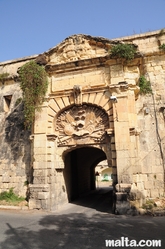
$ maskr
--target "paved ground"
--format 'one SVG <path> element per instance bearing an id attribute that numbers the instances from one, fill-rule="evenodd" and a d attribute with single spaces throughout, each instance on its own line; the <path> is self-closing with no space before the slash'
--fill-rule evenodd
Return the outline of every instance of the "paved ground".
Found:
<path id="1" fill-rule="evenodd" d="M 73 204 L 66 204 L 60 211 L 51 213 L 36 211 L 0 210 L 0 249 L 56 249 L 60 248 L 73 249 L 90 249 L 88 248 L 100 249 L 105 248 L 105 239 L 120 239 L 122 236 L 127 237 L 131 240 L 133 239 L 138 240 L 145 239 L 143 240 L 162 239 L 162 248 L 165 248 L 165 217 L 157 217 L 137 216 L 133 217 L 127 216 L 114 216 L 111 211 L 112 204 L 111 200 L 111 193 L 106 189 L 99 189 L 98 191 L 94 192 L 90 195 L 85 196 L 80 200 L 77 201 Z"/>

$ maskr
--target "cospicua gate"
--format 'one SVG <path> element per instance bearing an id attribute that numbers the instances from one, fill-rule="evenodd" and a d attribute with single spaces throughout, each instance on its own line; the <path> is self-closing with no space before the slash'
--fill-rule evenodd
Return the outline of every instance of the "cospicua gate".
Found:
<path id="1" fill-rule="evenodd" d="M 17 195 L 25 196 L 28 191 L 29 207 L 48 210 L 53 210 L 89 189 L 93 187 L 93 168 L 96 162 L 105 157 L 113 172 L 113 184 L 116 197 L 116 213 L 129 213 L 131 205 L 137 208 L 142 207 L 147 199 L 160 197 L 164 195 L 164 156 L 165 147 L 164 112 L 165 106 L 164 93 L 165 55 L 161 47 L 165 41 L 165 34 L 160 30 L 153 32 L 113 40 L 85 35 L 74 35 L 67 38 L 58 45 L 41 55 L 0 63 L 1 78 L 0 87 L 0 163 L 1 167 L 0 182 L 0 191 L 7 191 L 12 187 Z M 34 125 L 31 136 L 31 146 L 28 138 L 31 131 L 24 131 L 23 105 L 20 101 L 22 94 L 18 72 L 20 67 L 30 60 L 35 60 L 39 65 L 44 66 L 48 75 L 49 85 L 45 100 L 41 107 L 41 112 L 36 113 Z M 133 60 L 127 60 L 121 57 L 122 53 L 112 57 L 113 46 L 125 43 L 133 44 L 138 49 Z M 152 94 L 139 94 L 140 85 L 142 92 L 152 92 Z M 74 174 L 80 183 L 73 182 Z M 76 186 L 77 192 L 73 190 Z"/>
<path id="2" fill-rule="evenodd" d="M 94 170 L 96 165 L 101 161 L 107 159 L 108 166 L 112 168 L 114 183 L 116 183 L 116 166 L 115 147 L 113 129 L 111 126 L 113 123 L 113 108 L 109 97 L 104 88 L 102 91 L 96 92 L 88 92 L 84 94 L 81 93 L 82 103 L 77 102 L 77 97 L 74 98 L 75 103 L 70 103 L 58 110 L 59 106 L 58 102 L 59 100 L 64 104 L 64 99 L 70 101 L 69 96 L 63 96 L 49 99 L 48 111 L 52 113 L 49 118 L 53 127 L 54 133 L 52 134 L 40 135 L 34 135 L 34 153 L 36 150 L 35 159 L 42 158 L 41 162 L 34 162 L 34 178 L 33 185 L 30 186 L 31 195 L 30 204 L 35 203 L 36 207 L 41 208 L 41 204 L 45 202 L 45 208 L 48 208 L 52 210 L 56 209 L 63 204 L 71 201 L 85 192 L 95 188 L 95 178 Z M 43 145 L 46 144 L 47 155 L 38 154 L 39 147 Z M 83 101 L 84 97 L 92 97 L 95 101 L 92 103 Z M 73 97 L 77 94 L 73 88 Z M 46 168 L 41 169 L 41 165 L 46 165 Z M 49 183 L 44 182 L 49 179 Z M 42 141 L 37 141 L 38 139 L 42 139 Z M 46 163 L 42 161 L 47 159 Z M 76 86 L 76 92 L 78 87 Z"/>
<path id="3" fill-rule="evenodd" d="M 58 138 L 58 145 L 62 152 L 62 157 L 64 164 L 63 176 L 64 176 L 66 192 L 69 201 L 71 201 L 78 197 L 85 192 L 90 190 L 95 189 L 95 177 L 94 170 L 96 165 L 101 161 L 107 158 L 109 166 L 111 166 L 111 150 L 108 150 L 110 142 L 110 138 L 107 134 L 107 130 L 109 127 L 109 118 L 106 112 L 102 108 L 92 104 L 83 104 L 79 106 L 77 105 L 70 107 L 61 113 L 58 117 L 56 123 L 59 131 Z"/>
<path id="4" fill-rule="evenodd" d="M 132 181 L 132 165 L 136 166 L 136 148 L 138 143 L 136 130 L 137 124 L 135 101 L 137 91 L 136 82 L 133 78 L 139 74 L 139 59 L 134 61 L 133 69 L 136 73 L 132 75 L 130 84 L 125 81 L 125 75 L 129 69 L 116 60 L 111 60 L 107 55 L 107 51 L 112 44 L 109 40 L 82 35 L 76 35 L 68 38 L 56 47 L 45 53 L 47 59 L 47 63 L 45 67 L 49 76 L 49 89 L 40 113 L 36 113 L 33 135 L 31 136 L 33 152 L 33 182 L 29 187 L 30 194 L 29 207 L 39 209 L 54 210 L 85 192 L 94 188 L 94 175 L 93 171 L 96 164 L 107 158 L 108 166 L 112 168 L 114 190 L 117 191 L 116 196 L 116 206 L 118 210 L 122 207 L 124 199 L 124 208 L 128 209 L 127 201 L 125 195 L 129 192 Z M 126 72 L 122 71 L 124 67 Z"/>

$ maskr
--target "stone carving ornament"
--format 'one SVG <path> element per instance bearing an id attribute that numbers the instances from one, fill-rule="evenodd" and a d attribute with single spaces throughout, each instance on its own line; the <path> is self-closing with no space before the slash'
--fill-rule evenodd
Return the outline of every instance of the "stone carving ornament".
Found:
<path id="1" fill-rule="evenodd" d="M 74 85 L 73 90 L 74 97 L 75 103 L 76 104 L 82 104 L 82 87 L 78 85 Z"/>
<path id="2" fill-rule="evenodd" d="M 58 145 L 61 146 L 65 145 L 84 144 L 89 143 L 87 144 L 99 143 L 103 143 L 105 139 L 105 131 L 109 126 L 109 122 L 107 113 L 102 109 L 94 105 L 86 105 L 84 104 L 80 106 L 73 106 L 59 114 L 56 121 L 56 132 L 58 132 Z"/>

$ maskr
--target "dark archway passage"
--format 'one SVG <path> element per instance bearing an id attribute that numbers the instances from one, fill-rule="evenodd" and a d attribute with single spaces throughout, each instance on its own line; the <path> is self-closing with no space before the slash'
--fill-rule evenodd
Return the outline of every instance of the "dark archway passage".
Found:
<path id="1" fill-rule="evenodd" d="M 69 152 L 65 155 L 65 163 L 64 176 L 66 187 L 68 197 L 68 201 L 70 202 L 87 193 L 91 190 L 94 190 L 96 186 L 95 185 L 95 166 L 101 161 L 106 159 L 106 154 L 100 149 L 92 147 L 81 147 L 83 148 L 78 148 L 73 150 Z"/>
<path id="2" fill-rule="evenodd" d="M 106 154 L 100 149 L 92 147 L 83 147 L 72 150 L 65 155 L 65 163 L 64 176 L 66 187 L 69 202 L 75 202 L 79 205 L 89 206 L 95 208 L 95 203 L 99 203 L 104 199 L 103 195 L 108 196 L 109 200 L 108 202 L 112 204 L 112 188 L 106 189 L 100 189 L 94 192 L 92 190 L 96 189 L 95 182 L 96 184 L 95 177 L 95 168 L 98 163 L 106 159 Z M 92 191 L 90 197 L 89 195 L 90 191 Z M 78 198 L 78 203 L 77 201 Z"/>

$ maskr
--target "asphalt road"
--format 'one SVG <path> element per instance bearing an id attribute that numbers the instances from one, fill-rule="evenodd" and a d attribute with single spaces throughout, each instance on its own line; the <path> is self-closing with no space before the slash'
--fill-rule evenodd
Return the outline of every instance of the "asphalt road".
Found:
<path id="1" fill-rule="evenodd" d="M 128 237 L 129 240 L 153 240 L 151 239 L 161 240 L 161 248 L 165 248 L 165 217 L 130 216 L 117 216 L 113 214 L 111 209 L 112 205 L 111 198 L 111 192 L 101 189 L 100 190 L 84 197 L 74 203 L 65 205 L 63 208 L 55 212 L 28 211 L 0 210 L 0 249 L 54 249 L 58 248 L 75 249 L 83 248 L 85 249 L 92 248 L 97 249 L 107 248 L 105 245 L 105 240 L 120 240 L 121 237 Z M 117 248 L 129 248 L 127 247 L 122 247 L 118 246 Z M 143 248 L 150 248 L 148 247 L 140 247 Z"/>

